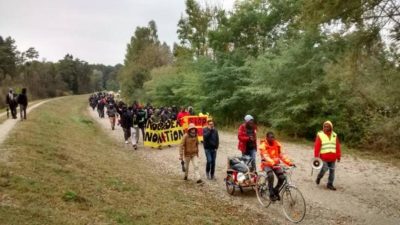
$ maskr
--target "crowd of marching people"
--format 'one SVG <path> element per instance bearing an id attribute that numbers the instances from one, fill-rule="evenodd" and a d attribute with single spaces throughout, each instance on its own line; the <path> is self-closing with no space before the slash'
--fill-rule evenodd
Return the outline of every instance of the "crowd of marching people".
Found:
<path id="1" fill-rule="evenodd" d="M 145 105 L 141 105 L 136 101 L 129 105 L 118 99 L 116 99 L 113 93 L 99 92 L 91 95 L 89 98 L 89 103 L 93 110 L 97 110 L 99 117 L 104 119 L 106 114 L 110 121 L 111 129 L 114 130 L 116 125 L 118 125 L 122 127 L 124 134 L 124 140 L 126 144 L 129 144 L 129 139 L 135 151 L 138 147 L 140 132 L 144 142 L 144 132 L 147 121 L 150 121 L 154 123 L 164 122 L 168 120 L 176 120 L 180 125 L 183 117 L 190 115 L 195 115 L 193 108 L 190 106 L 186 108 L 182 106 L 179 110 L 177 106 L 163 107 L 156 108 L 149 103 Z"/>
<path id="2" fill-rule="evenodd" d="M 17 109 L 19 106 L 20 114 L 20 120 L 22 121 L 27 119 L 26 112 L 28 104 L 27 90 L 26 88 L 22 88 L 20 93 L 16 93 L 12 88 L 9 88 L 9 92 L 7 94 L 5 98 L 5 100 L 7 107 L 6 109 L 7 113 L 7 118 L 10 118 L 10 114 L 12 119 L 17 119 Z"/>
<path id="3" fill-rule="evenodd" d="M 129 144 L 129 138 L 135 151 L 138 147 L 140 132 L 144 142 L 146 122 L 150 121 L 154 123 L 164 122 L 168 120 L 176 120 L 179 125 L 181 125 L 185 116 L 196 115 L 192 107 L 181 107 L 179 110 L 176 106 L 155 108 L 151 104 L 141 105 L 135 102 L 131 105 L 129 105 L 120 100 L 116 100 L 113 94 L 100 92 L 90 96 L 89 102 L 94 111 L 96 107 L 100 118 L 105 118 L 105 110 L 110 121 L 111 127 L 114 131 L 116 125 L 120 125 L 123 128 L 125 144 Z M 269 132 L 261 140 L 259 146 L 257 143 L 257 127 L 254 118 L 250 115 L 246 115 L 243 122 L 238 129 L 238 148 L 244 157 L 251 159 L 251 170 L 256 171 L 256 156 L 258 152 L 261 159 L 261 170 L 267 174 L 270 197 L 272 201 L 280 200 L 278 191 L 285 178 L 282 168 L 283 165 L 290 166 L 295 166 L 295 163 L 284 154 L 281 144 L 276 140 L 273 132 Z M 320 159 L 323 166 L 315 181 L 318 186 L 322 178 L 327 171 L 329 171 L 329 176 L 327 188 L 331 190 L 337 190 L 333 185 L 335 174 L 335 163 L 340 161 L 341 156 L 339 139 L 333 129 L 333 124 L 329 121 L 323 122 L 323 129 L 317 133 L 314 150 L 314 154 L 315 158 Z M 197 183 L 203 183 L 199 170 L 199 147 L 198 130 L 194 124 L 189 124 L 183 138 L 180 146 L 179 155 L 184 173 L 184 180 L 188 180 L 189 168 L 191 164 Z M 207 179 L 211 180 L 215 180 L 215 167 L 217 152 L 219 145 L 219 136 L 213 120 L 209 119 L 206 126 L 202 129 L 204 151 L 207 161 L 205 167 Z M 279 180 L 274 187 L 274 176 Z"/>

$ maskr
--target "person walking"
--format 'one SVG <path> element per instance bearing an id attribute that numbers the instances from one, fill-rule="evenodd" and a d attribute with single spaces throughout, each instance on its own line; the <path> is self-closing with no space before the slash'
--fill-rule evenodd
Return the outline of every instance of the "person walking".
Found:
<path id="1" fill-rule="evenodd" d="M 189 116 L 190 116 L 189 112 L 187 112 L 186 108 L 182 107 L 181 106 L 181 110 L 178 114 L 177 117 L 177 121 L 180 126 L 182 126 L 184 123 L 184 117 Z"/>
<path id="2" fill-rule="evenodd" d="M 195 113 L 194 110 L 192 106 L 190 106 L 189 105 L 188 110 L 189 115 L 193 116 L 197 114 Z"/>
<path id="3" fill-rule="evenodd" d="M 6 103 L 8 104 L 11 114 L 11 115 L 13 119 L 17 119 L 17 103 L 12 87 L 11 89 L 10 87 L 9 92 L 6 97 Z"/>
<path id="4" fill-rule="evenodd" d="M 209 120 L 208 122 L 208 126 L 204 128 L 203 129 L 203 144 L 207 161 L 206 164 L 206 175 L 208 180 L 214 180 L 215 178 L 215 166 L 216 162 L 217 150 L 219 146 L 219 137 L 218 132 L 214 125 L 215 125 L 213 120 Z"/>
<path id="5" fill-rule="evenodd" d="M 100 118 L 104 118 L 104 110 L 106 103 L 105 99 L 103 98 L 101 98 L 98 103 L 97 107 L 98 113 Z"/>
<path id="6" fill-rule="evenodd" d="M 138 122 L 138 126 L 141 131 L 142 135 L 143 142 L 144 142 L 145 132 L 145 128 L 147 120 L 147 111 L 143 109 L 143 106 L 139 105 L 138 107 L 137 118 L 136 118 Z"/>
<path id="7" fill-rule="evenodd" d="M 184 135 L 181 143 L 179 155 L 179 159 L 180 161 L 184 160 L 185 166 L 185 171 L 184 180 L 188 180 L 189 165 L 191 161 L 193 165 L 194 172 L 197 183 L 202 183 L 202 182 L 199 171 L 198 163 L 199 159 L 199 154 L 198 156 L 199 150 L 198 146 L 199 144 L 197 132 L 197 129 L 193 123 L 189 124 L 189 125 L 187 133 Z"/>
<path id="8" fill-rule="evenodd" d="M 139 125 L 138 108 L 137 110 L 138 105 L 134 104 L 132 107 L 133 124 L 132 129 L 132 135 L 131 139 L 133 148 L 136 150 L 137 150 L 137 146 L 139 139 Z"/>
<path id="9" fill-rule="evenodd" d="M 333 125 L 331 121 L 327 121 L 323 123 L 323 130 L 317 133 L 314 149 L 314 157 L 319 158 L 323 161 L 323 167 L 318 175 L 316 180 L 316 184 L 319 185 L 321 180 L 326 172 L 329 170 L 329 176 L 327 186 L 328 189 L 335 191 L 336 189 L 333 184 L 335 177 L 336 160 L 339 163 L 341 159 L 341 148 L 339 140 L 336 133 L 333 130 Z"/>
<path id="10" fill-rule="evenodd" d="M 115 104 L 109 104 L 107 110 L 107 114 L 109 118 L 112 130 L 116 129 L 115 128 L 115 125 L 116 121 L 117 111 L 114 105 Z"/>
<path id="11" fill-rule="evenodd" d="M 238 140 L 239 138 L 238 148 L 242 153 L 243 157 L 244 156 L 246 155 L 251 157 L 252 159 L 252 171 L 256 171 L 256 159 L 257 145 L 256 140 L 257 142 L 256 131 L 256 126 L 254 122 L 254 118 L 250 115 L 246 115 L 244 118 L 245 122 L 241 124 L 238 130 Z"/>
<path id="12" fill-rule="evenodd" d="M 22 88 L 22 90 L 20 94 L 18 95 L 17 102 L 19 104 L 20 112 L 20 117 L 21 121 L 27 119 L 26 112 L 28 104 L 27 90 L 26 88 Z"/>
<path id="13" fill-rule="evenodd" d="M 131 136 L 131 128 L 133 124 L 133 117 L 131 111 L 125 106 L 127 105 L 123 105 L 121 110 L 117 110 L 120 115 L 120 124 L 123 129 L 124 135 L 125 144 L 129 144 L 128 140 Z"/>

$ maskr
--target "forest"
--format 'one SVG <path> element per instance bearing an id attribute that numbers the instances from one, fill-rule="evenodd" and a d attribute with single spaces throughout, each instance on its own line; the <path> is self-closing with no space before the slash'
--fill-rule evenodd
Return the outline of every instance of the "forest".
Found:
<path id="1" fill-rule="evenodd" d="M 130 101 L 137 100 L 144 103 L 150 102 L 156 105 L 194 106 L 197 111 L 210 113 L 219 125 L 230 125 L 240 122 L 245 114 L 253 114 L 258 123 L 294 137 L 312 139 L 324 120 L 331 120 L 342 142 L 353 148 L 397 154 L 400 146 L 400 79 L 399 56 L 400 24 L 400 2 L 396 0 L 363 0 L 359 1 L 339 0 L 312 1 L 302 0 L 258 0 L 236 1 L 233 10 L 228 11 L 214 5 L 194 0 L 185 0 L 186 9 L 177 23 L 178 42 L 171 47 L 159 40 L 156 22 L 151 20 L 147 26 L 137 27 L 127 47 L 124 63 L 118 73 L 118 81 L 124 97 Z"/>
<path id="2" fill-rule="evenodd" d="M 122 65 L 108 66 L 100 64 L 90 64 L 70 54 L 66 54 L 64 58 L 55 63 L 44 60 L 39 60 L 39 51 L 32 47 L 22 52 L 18 51 L 16 41 L 11 37 L 4 37 L 0 36 L 0 93 L 3 94 L 0 103 L 0 108 L 5 108 L 5 95 L 11 87 L 16 93 L 20 93 L 22 88 L 27 88 L 30 100 L 41 99 L 67 95 L 76 94 L 84 94 L 107 89 L 116 91 L 120 88 L 117 79 L 117 74 Z"/>

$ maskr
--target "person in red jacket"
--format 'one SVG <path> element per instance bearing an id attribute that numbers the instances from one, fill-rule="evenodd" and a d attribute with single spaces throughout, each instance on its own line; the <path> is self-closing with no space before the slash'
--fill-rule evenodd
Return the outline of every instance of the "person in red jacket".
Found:
<path id="1" fill-rule="evenodd" d="M 243 157 L 245 155 L 252 157 L 252 166 L 251 170 L 254 171 L 256 168 L 256 159 L 257 145 L 256 126 L 254 122 L 254 118 L 250 115 L 246 115 L 244 119 L 245 123 L 241 124 L 238 130 L 238 140 L 239 138 L 238 148 L 242 153 Z"/>
<path id="2" fill-rule="evenodd" d="M 329 176 L 328 181 L 327 188 L 331 190 L 337 190 L 333 185 L 334 180 L 335 176 L 335 169 L 336 161 L 340 163 L 341 155 L 341 151 L 339 139 L 336 134 L 333 130 L 333 125 L 331 121 L 326 121 L 323 125 L 323 131 L 318 132 L 315 142 L 314 153 L 315 158 L 320 158 L 323 162 L 323 167 L 318 175 L 316 180 L 316 184 L 319 185 L 321 180 L 325 173 L 329 170 Z"/>
<path id="3" fill-rule="evenodd" d="M 185 109 L 187 108 L 181 107 L 181 111 L 178 113 L 177 117 L 177 121 L 180 126 L 182 126 L 184 122 L 183 119 L 186 116 L 190 116 L 190 113 Z"/>

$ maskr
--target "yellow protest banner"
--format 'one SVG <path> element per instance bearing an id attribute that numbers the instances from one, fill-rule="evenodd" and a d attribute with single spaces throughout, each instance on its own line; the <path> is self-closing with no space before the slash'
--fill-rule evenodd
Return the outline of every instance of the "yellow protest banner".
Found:
<path id="1" fill-rule="evenodd" d="M 172 145 L 180 144 L 182 140 L 184 133 L 184 129 L 176 123 L 178 121 L 168 120 L 166 122 L 154 123 L 148 121 L 145 128 L 145 138 L 144 145 L 150 147 L 156 147 Z"/>

